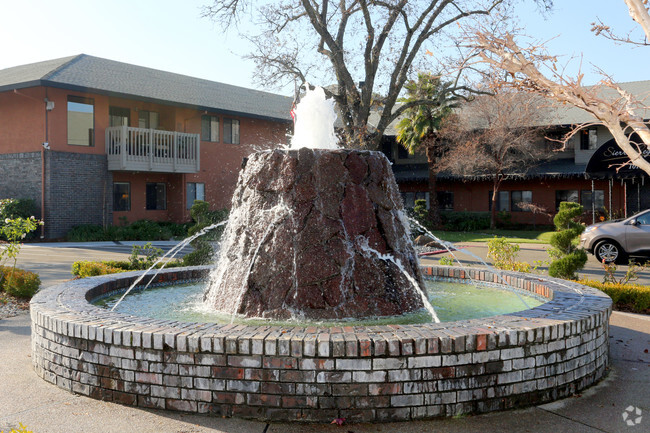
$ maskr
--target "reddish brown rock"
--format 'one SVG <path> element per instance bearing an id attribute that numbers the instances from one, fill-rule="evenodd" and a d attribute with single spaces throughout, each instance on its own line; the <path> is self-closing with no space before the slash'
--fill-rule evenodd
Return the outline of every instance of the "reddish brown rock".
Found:
<path id="1" fill-rule="evenodd" d="M 206 297 L 219 311 L 243 315 L 283 319 L 302 316 L 311 319 L 332 319 L 395 315 L 417 310 L 423 307 L 419 292 L 424 287 L 419 271 L 416 255 L 404 225 L 402 203 L 388 160 L 379 152 L 348 150 L 333 151 L 302 149 L 287 151 L 277 150 L 257 153 L 251 156 L 241 174 L 233 200 L 230 221 L 223 240 L 221 256 Z M 396 264 L 382 255 L 393 257 L 417 283 L 418 287 L 413 285 Z"/>

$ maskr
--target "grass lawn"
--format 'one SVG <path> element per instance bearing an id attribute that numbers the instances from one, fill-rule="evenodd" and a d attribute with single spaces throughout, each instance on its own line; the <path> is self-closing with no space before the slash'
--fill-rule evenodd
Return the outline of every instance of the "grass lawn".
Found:
<path id="1" fill-rule="evenodd" d="M 486 242 L 495 237 L 505 237 L 509 242 L 516 243 L 529 243 L 548 244 L 553 231 L 548 231 L 506 230 L 497 229 L 493 230 L 484 230 L 476 233 L 470 232 L 433 231 L 433 233 L 438 237 L 443 240 L 454 243 L 459 242 Z"/>

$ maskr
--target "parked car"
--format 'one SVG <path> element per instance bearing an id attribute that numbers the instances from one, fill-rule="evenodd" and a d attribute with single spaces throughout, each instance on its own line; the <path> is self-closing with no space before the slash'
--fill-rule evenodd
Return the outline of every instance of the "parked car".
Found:
<path id="1" fill-rule="evenodd" d="M 650 258 L 650 208 L 626 219 L 603 222 L 588 226 L 580 237 L 580 245 L 595 256 L 600 262 L 626 264 L 630 256 Z"/>

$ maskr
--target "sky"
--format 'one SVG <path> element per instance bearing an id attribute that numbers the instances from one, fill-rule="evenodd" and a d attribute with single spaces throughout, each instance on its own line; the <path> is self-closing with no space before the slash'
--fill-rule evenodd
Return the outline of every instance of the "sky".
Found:
<path id="1" fill-rule="evenodd" d="M 208 19 L 201 17 L 201 8 L 211 0 L 0 0 L 0 69 L 35 62 L 84 53 L 95 56 L 235 85 L 289 95 L 294 90 L 286 88 L 279 90 L 255 84 L 253 79 L 254 63 L 240 57 L 251 49 L 234 31 L 226 32 Z M 554 10 L 546 17 L 532 6 L 530 0 L 525 0 L 518 10 L 522 27 L 534 40 L 548 41 L 549 52 L 560 56 L 562 63 L 570 62 L 569 71 L 575 73 L 579 65 L 585 75 L 584 84 L 593 84 L 600 79 L 594 64 L 613 76 L 616 81 L 650 80 L 650 47 L 632 48 L 615 44 L 590 32 L 591 24 L 599 18 L 624 35 L 635 27 L 622 0 L 555 0 Z"/>

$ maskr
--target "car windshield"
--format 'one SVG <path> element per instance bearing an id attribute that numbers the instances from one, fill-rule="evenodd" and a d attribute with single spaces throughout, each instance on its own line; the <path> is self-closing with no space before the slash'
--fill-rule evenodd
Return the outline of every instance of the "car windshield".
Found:
<path id="1" fill-rule="evenodd" d="M 646 213 L 641 214 L 636 217 L 637 224 L 644 225 L 650 225 L 650 212 L 646 212 Z"/>

